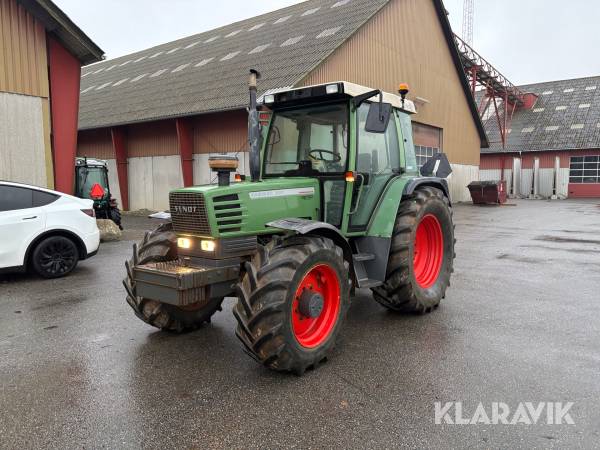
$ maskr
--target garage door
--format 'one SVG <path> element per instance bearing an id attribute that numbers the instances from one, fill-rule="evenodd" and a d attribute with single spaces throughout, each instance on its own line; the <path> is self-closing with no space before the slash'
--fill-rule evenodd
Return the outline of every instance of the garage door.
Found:
<path id="1" fill-rule="evenodd" d="M 592 155 L 588 156 L 573 156 L 570 160 L 569 197 L 574 198 L 589 198 L 600 197 L 600 155 Z"/>
<path id="2" fill-rule="evenodd" d="M 425 162 L 435 154 L 442 151 L 442 129 L 414 122 L 413 123 L 413 137 L 417 161 L 417 165 L 420 167 L 425 164 Z"/>

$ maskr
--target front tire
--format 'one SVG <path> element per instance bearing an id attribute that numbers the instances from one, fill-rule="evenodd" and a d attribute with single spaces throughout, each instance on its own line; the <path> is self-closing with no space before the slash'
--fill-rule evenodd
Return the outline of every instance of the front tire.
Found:
<path id="1" fill-rule="evenodd" d="M 455 254 L 454 249 L 454 226 L 452 220 L 452 213 L 447 197 L 438 189 L 431 187 L 425 187 L 415 191 L 413 198 L 403 201 L 399 208 L 394 228 L 386 278 L 384 285 L 373 289 L 374 299 L 387 308 L 397 312 L 427 314 L 438 307 L 449 286 Z"/>
<path id="2" fill-rule="evenodd" d="M 221 311 L 222 298 L 212 299 L 206 302 L 198 303 L 184 307 L 180 307 L 137 296 L 136 285 L 133 275 L 133 265 L 142 265 L 154 262 L 165 262 L 177 259 L 176 243 L 177 237 L 173 231 L 171 223 L 165 223 L 152 232 L 147 233 L 139 246 L 134 246 L 134 258 L 126 263 L 127 273 L 127 278 L 122 282 L 127 292 L 127 302 L 132 308 L 139 319 L 152 326 L 162 330 L 177 333 L 189 332 L 197 329 L 205 323 L 210 322 L 211 318 L 217 311 Z"/>
<path id="3" fill-rule="evenodd" d="M 79 259 L 79 253 L 76 245 L 71 239 L 61 236 L 53 236 L 42 240 L 36 247 L 33 252 L 31 262 L 36 273 L 45 278 L 50 279 L 64 277 L 74 270 L 78 263 Z"/>
<path id="4" fill-rule="evenodd" d="M 279 371 L 290 371 L 299 375 L 309 368 L 313 368 L 327 357 L 333 348 L 350 304 L 350 291 L 348 271 L 348 263 L 344 261 L 342 250 L 327 238 L 308 236 L 296 236 L 286 239 L 277 238 L 259 251 L 245 267 L 246 273 L 237 287 L 238 301 L 233 311 L 238 323 L 236 334 L 244 345 L 248 354 L 267 367 Z"/>

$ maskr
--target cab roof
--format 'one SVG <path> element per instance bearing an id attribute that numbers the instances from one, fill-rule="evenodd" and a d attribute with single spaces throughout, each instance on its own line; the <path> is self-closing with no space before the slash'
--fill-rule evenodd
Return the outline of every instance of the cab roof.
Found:
<path id="1" fill-rule="evenodd" d="M 329 98 L 333 99 L 342 97 L 349 98 L 354 98 L 359 96 L 376 90 L 376 88 L 371 88 L 345 81 L 333 81 L 333 82 L 301 87 L 293 89 L 279 89 L 268 92 L 259 99 L 264 105 L 264 98 L 272 94 L 275 98 L 275 105 L 290 104 L 296 101 L 306 101 L 314 98 L 325 99 Z M 383 102 L 391 104 L 393 107 L 410 114 L 416 114 L 417 112 L 413 101 L 406 99 L 403 104 L 401 97 L 399 95 L 383 92 Z M 338 86 L 338 90 L 330 95 L 326 93 L 327 86 Z M 376 102 L 380 100 L 378 95 L 366 100 L 370 102 Z"/>
<path id="2" fill-rule="evenodd" d="M 107 167 L 107 161 L 94 158 L 77 157 L 76 160 L 76 165 L 79 166 L 83 166 L 85 165 L 95 167 Z"/>

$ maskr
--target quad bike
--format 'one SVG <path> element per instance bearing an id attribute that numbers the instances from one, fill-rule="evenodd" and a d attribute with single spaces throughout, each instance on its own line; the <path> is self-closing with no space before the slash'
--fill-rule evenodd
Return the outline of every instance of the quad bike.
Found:
<path id="1" fill-rule="evenodd" d="M 342 81 L 264 95 L 263 104 L 272 112 L 265 139 L 261 139 L 256 98 L 257 71 L 250 72 L 249 138 L 250 144 L 250 180 L 236 174 L 237 158 L 214 156 L 208 163 L 218 173 L 219 184 L 179 189 L 169 193 L 172 221 L 147 234 L 126 265 L 128 274 L 124 281 L 128 302 L 139 319 L 164 331 L 179 332 L 194 330 L 210 320 L 226 297 L 238 297 L 233 313 L 237 321 L 236 334 L 250 356 L 271 369 L 301 374 L 327 358 L 343 325 L 354 288 L 371 288 L 374 299 L 386 308 L 403 313 L 429 313 L 438 307 L 448 288 L 453 267 L 455 238 L 446 176 L 452 171 L 443 153 L 418 171 L 412 139 L 411 117 L 416 111 L 404 84 L 397 96 Z"/>

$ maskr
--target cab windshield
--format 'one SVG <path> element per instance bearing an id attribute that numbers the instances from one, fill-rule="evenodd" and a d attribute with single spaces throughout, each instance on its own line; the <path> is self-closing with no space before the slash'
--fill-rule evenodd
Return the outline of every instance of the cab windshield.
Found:
<path id="1" fill-rule="evenodd" d="M 79 167 L 77 173 L 77 180 L 78 192 L 77 194 L 83 198 L 92 199 L 91 194 L 91 190 L 94 185 L 98 184 L 105 190 L 107 190 L 108 182 L 106 172 L 104 168 L 96 167 Z"/>
<path id="2" fill-rule="evenodd" d="M 315 106 L 275 112 L 269 132 L 268 143 L 265 154 L 264 174 L 268 176 L 313 176 L 339 174 L 344 172 L 346 168 L 348 149 L 348 107 L 346 103 Z"/>

